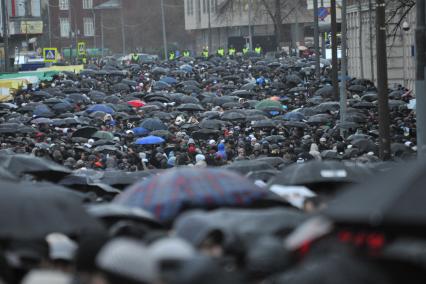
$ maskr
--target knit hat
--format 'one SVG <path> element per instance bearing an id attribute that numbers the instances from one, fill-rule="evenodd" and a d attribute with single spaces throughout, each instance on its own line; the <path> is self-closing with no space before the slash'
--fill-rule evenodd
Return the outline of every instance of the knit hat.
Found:
<path id="1" fill-rule="evenodd" d="M 201 154 L 198 154 L 195 156 L 196 162 L 205 161 L 205 156 Z"/>

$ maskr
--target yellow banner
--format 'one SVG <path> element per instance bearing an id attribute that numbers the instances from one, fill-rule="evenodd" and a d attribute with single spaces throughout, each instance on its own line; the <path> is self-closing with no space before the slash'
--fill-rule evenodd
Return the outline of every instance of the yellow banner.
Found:
<path id="1" fill-rule="evenodd" d="M 43 32 L 43 22 L 41 21 L 21 21 L 20 32 L 22 34 L 42 34 Z"/>

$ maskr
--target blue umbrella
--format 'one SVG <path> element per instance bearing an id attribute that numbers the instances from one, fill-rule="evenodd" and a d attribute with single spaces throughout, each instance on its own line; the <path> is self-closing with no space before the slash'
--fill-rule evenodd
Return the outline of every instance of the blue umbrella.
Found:
<path id="1" fill-rule="evenodd" d="M 168 170 L 158 175 L 153 176 L 133 185 L 118 196 L 113 202 L 131 207 L 138 207 L 146 210 L 152 213 L 161 221 L 166 222 L 170 222 L 181 212 L 186 208 L 202 208 L 209 209 L 221 207 L 240 207 L 249 206 L 258 201 L 263 199 L 269 195 L 268 190 L 260 188 L 247 179 L 237 174 L 225 169 L 211 169 L 179 168 L 178 169 Z"/>
<path id="2" fill-rule="evenodd" d="M 148 136 L 146 137 L 140 138 L 136 140 L 135 144 L 138 145 L 150 145 L 161 144 L 165 142 L 166 141 L 162 138 L 157 136 Z"/>
<path id="3" fill-rule="evenodd" d="M 115 112 L 112 108 L 103 104 L 95 104 L 97 105 L 93 105 L 88 108 L 87 111 L 89 113 L 97 112 L 98 111 L 110 114 L 114 114 Z"/>
<path id="4" fill-rule="evenodd" d="M 135 136 L 139 137 L 142 136 L 149 134 L 150 131 L 149 130 L 142 127 L 135 127 L 137 128 L 133 128 L 132 130 Z"/>
<path id="5" fill-rule="evenodd" d="M 159 80 L 161 81 L 171 85 L 179 83 L 178 82 L 175 78 L 171 77 L 163 77 Z"/>
<path id="6" fill-rule="evenodd" d="M 302 113 L 298 112 L 287 112 L 283 117 L 283 119 L 290 121 L 301 121 L 306 119 L 304 115 Z"/>
<path id="7" fill-rule="evenodd" d="M 47 117 L 49 118 L 54 116 L 54 114 L 50 108 L 48 106 L 44 105 L 40 105 L 36 106 L 33 112 L 33 115 L 36 117 Z"/>
<path id="8" fill-rule="evenodd" d="M 185 64 L 181 66 L 180 65 L 180 70 L 182 70 L 186 72 L 191 73 L 193 70 L 192 66 L 188 65 L 189 64 Z"/>

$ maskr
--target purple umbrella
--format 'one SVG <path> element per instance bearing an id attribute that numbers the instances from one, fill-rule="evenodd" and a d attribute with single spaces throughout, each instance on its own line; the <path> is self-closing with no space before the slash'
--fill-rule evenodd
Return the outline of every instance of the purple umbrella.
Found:
<path id="1" fill-rule="evenodd" d="M 132 207 L 138 207 L 146 210 L 150 212 L 160 220 L 166 222 L 172 221 L 175 217 L 185 209 L 194 208 L 203 208 L 208 209 L 222 207 L 240 207 L 250 205 L 268 196 L 268 191 L 258 187 L 248 180 L 228 170 L 220 169 L 206 169 L 180 168 L 166 171 L 159 175 L 154 176 L 133 185 L 116 198 L 114 202 L 120 204 Z"/>

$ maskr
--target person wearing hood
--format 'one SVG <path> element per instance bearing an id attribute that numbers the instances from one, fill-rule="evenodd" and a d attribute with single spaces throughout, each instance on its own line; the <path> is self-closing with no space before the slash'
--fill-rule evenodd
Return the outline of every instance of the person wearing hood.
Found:
<path id="1" fill-rule="evenodd" d="M 310 147 L 310 149 L 309 153 L 313 158 L 314 156 L 314 159 L 318 161 L 322 160 L 321 154 L 320 154 L 318 146 L 316 143 L 312 143 Z"/>
<path id="2" fill-rule="evenodd" d="M 221 161 L 226 162 L 227 160 L 227 156 L 225 144 L 222 142 L 218 144 L 218 151 L 216 153 L 216 158 L 219 158 Z"/>
<path id="3" fill-rule="evenodd" d="M 207 164 L 205 160 L 205 156 L 201 154 L 197 154 L 195 157 L 196 163 L 195 162 L 195 167 L 202 168 L 208 167 L 207 166 Z"/>

